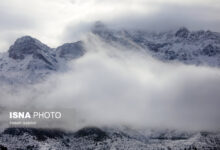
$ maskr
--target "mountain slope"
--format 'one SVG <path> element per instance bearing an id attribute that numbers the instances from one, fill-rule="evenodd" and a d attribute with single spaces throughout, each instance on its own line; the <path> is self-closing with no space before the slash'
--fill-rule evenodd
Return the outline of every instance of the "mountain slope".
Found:
<path id="1" fill-rule="evenodd" d="M 98 35 L 102 39 L 107 42 L 111 42 L 112 44 L 116 44 L 123 45 L 129 48 L 134 48 L 138 49 L 143 50 L 154 57 L 163 61 L 177 61 L 182 62 L 188 64 L 203 65 L 216 66 L 220 66 L 220 33 L 213 32 L 209 31 L 190 31 L 186 28 L 183 27 L 176 30 L 164 32 L 151 32 L 144 30 L 122 30 L 110 29 L 100 22 L 97 22 L 92 30 L 94 34 Z"/>
<path id="2" fill-rule="evenodd" d="M 14 44 L 9 48 L 8 52 L 1 55 L 0 60 L 0 82 L 11 83 L 9 84 L 30 83 L 35 83 L 44 79 L 47 75 L 57 71 L 61 70 L 68 61 L 75 59 L 81 56 L 85 53 L 82 42 L 78 42 L 69 44 L 65 44 L 61 46 L 56 49 L 51 48 L 42 43 L 38 40 L 29 36 L 25 36 L 16 40 Z M 61 61 L 63 66 L 60 65 Z"/>
<path id="3" fill-rule="evenodd" d="M 92 33 L 104 41 L 112 46 L 119 45 L 128 49 L 134 49 L 143 51 L 162 61 L 178 61 L 186 64 L 201 65 L 206 65 L 214 67 L 220 67 L 220 34 L 209 31 L 190 31 L 186 28 L 181 28 L 177 30 L 162 32 L 150 32 L 142 30 L 119 30 L 107 28 L 103 23 L 97 22 L 92 29 Z M 80 41 L 72 43 L 66 43 L 54 49 L 53 49 L 42 43 L 38 40 L 29 36 L 25 36 L 16 40 L 6 53 L 0 54 L 0 82 L 3 83 L 17 84 L 21 83 L 36 83 L 47 77 L 47 75 L 64 69 L 66 64 L 71 60 L 76 59 L 82 56 L 86 53 L 84 43 Z"/>
<path id="4" fill-rule="evenodd" d="M 189 150 L 196 149 L 220 149 L 220 133 L 198 132 L 182 132 L 174 130 L 168 130 L 162 131 L 158 130 L 146 131 L 131 130 L 131 129 L 122 130 L 117 128 L 100 128 L 90 127 L 81 129 L 75 132 L 55 130 L 55 129 L 16 128 L 9 128 L 0 133 L 0 149 L 85 149 L 163 149 L 167 150 L 174 149 L 185 149 Z M 119 45 L 128 49 L 132 49 L 143 51 L 162 61 L 178 61 L 186 64 L 203 65 L 208 65 L 213 67 L 219 67 L 220 63 L 220 34 L 209 31 L 190 31 L 186 28 L 165 32 L 159 32 L 159 33 L 136 30 L 118 30 L 110 29 L 101 23 L 96 23 L 91 32 L 113 47 Z M 72 43 L 66 43 L 54 49 L 49 47 L 38 40 L 29 36 L 25 36 L 16 40 L 14 44 L 9 48 L 8 52 L 1 54 L 0 59 L 0 85 L 5 84 L 15 84 L 19 86 L 26 84 L 41 82 L 51 74 L 56 72 L 65 71 L 65 67 L 69 61 L 82 57 L 88 51 L 85 47 L 84 42 L 80 41 Z"/>
<path id="5" fill-rule="evenodd" d="M 155 150 L 162 150 L 160 149 L 169 150 L 186 150 L 209 149 L 216 149 L 216 150 L 220 148 L 220 133 L 197 132 L 193 133 L 170 131 L 149 131 L 145 133 L 144 131 L 118 129 L 102 128 L 91 127 L 87 127 L 79 130 L 75 132 L 68 132 L 60 130 L 54 129 L 14 128 L 9 128 L 0 134 L 0 148 L 8 149 L 12 150 L 23 149 L 30 149 L 34 150 L 43 149 L 59 149 L 68 150 L 77 149 L 86 150 L 90 149 L 105 150 L 111 150 L 115 149 L 124 150 L 132 149 Z"/>

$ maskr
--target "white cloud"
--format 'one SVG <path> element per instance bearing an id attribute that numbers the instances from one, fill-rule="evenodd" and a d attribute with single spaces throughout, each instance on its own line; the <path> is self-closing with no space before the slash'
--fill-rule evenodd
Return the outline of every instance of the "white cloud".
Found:
<path id="1" fill-rule="evenodd" d="M 103 124 L 126 124 L 140 126 L 156 126 L 161 125 L 169 127 L 180 128 L 205 129 L 203 128 L 213 129 L 220 123 L 219 100 L 220 70 L 206 67 L 187 66 L 179 64 L 163 64 L 147 56 L 140 56 L 139 54 L 128 52 L 121 52 L 120 48 L 116 49 L 110 46 L 104 46 L 95 40 L 94 45 L 88 45 L 89 49 L 98 50 L 89 53 L 72 64 L 72 70 L 64 74 L 54 76 L 47 82 L 33 87 L 18 90 L 17 93 L 11 93 L 10 89 L 0 89 L 1 98 L 0 102 L 2 106 L 12 107 L 11 104 L 21 108 L 25 106 L 41 107 L 45 106 L 56 107 L 70 107 L 77 111 L 75 117 L 80 120 L 84 120 L 84 125 L 96 123 Z M 182 26 L 186 26 L 192 29 L 209 29 L 220 31 L 219 9 L 220 7 L 218 0 L 197 0 L 193 1 L 189 0 L 180 1 L 172 0 L 119 0 L 39 0 L 1 0 L 0 7 L 0 51 L 6 51 L 9 46 L 17 37 L 29 34 L 39 39 L 50 46 L 55 47 L 65 41 L 78 40 L 81 34 L 88 31 L 88 29 L 94 21 L 101 20 L 112 26 L 119 27 L 141 28 L 161 30 Z M 69 120 L 77 121 L 72 118 L 68 115 L 66 123 L 72 126 L 77 125 Z"/>
<path id="2" fill-rule="evenodd" d="M 220 87 L 220 70 L 216 68 L 202 67 L 172 63 L 162 63 L 148 56 L 134 50 L 126 51 L 122 48 L 116 48 L 101 42 L 93 37 L 86 43 L 90 50 L 86 55 L 70 64 L 70 71 L 60 74 L 56 74 L 44 83 L 18 90 L 17 93 L 8 91 L 1 89 L 1 99 L 0 104 L 12 110 L 16 107 L 21 108 L 27 107 L 32 110 L 39 108 L 40 109 L 48 108 L 72 110 L 74 112 L 68 114 L 64 122 L 65 128 L 72 128 L 90 125 L 126 125 L 134 127 L 149 127 L 168 128 L 206 130 L 219 129 L 220 117 L 219 107 Z"/>

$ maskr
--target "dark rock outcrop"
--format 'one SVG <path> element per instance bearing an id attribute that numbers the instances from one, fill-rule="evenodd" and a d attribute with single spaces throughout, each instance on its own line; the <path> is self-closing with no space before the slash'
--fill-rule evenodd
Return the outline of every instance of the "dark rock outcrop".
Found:
<path id="1" fill-rule="evenodd" d="M 75 133 L 75 137 L 77 138 L 84 137 L 91 139 L 95 141 L 101 141 L 107 139 L 108 137 L 107 133 L 100 129 L 95 127 L 88 127 L 81 129 Z"/>
<path id="2" fill-rule="evenodd" d="M 67 60 L 75 59 L 80 57 L 84 55 L 85 51 L 85 49 L 83 45 L 83 42 L 79 41 L 78 42 L 72 43 L 68 43 L 64 44 L 56 49 L 57 55 L 61 58 L 63 58 Z"/>
<path id="3" fill-rule="evenodd" d="M 189 34 L 190 33 L 188 29 L 184 27 L 183 27 L 179 29 L 175 34 L 176 37 L 185 38 L 187 38 Z"/>
<path id="4" fill-rule="evenodd" d="M 32 36 L 25 36 L 23 37 L 22 37 L 16 40 L 14 44 L 10 47 L 8 53 L 9 51 L 9 57 L 13 58 L 14 59 L 24 59 L 26 55 L 41 53 L 41 51 L 47 52 L 46 51 L 50 50 L 50 48 L 36 39 L 31 37 Z"/>

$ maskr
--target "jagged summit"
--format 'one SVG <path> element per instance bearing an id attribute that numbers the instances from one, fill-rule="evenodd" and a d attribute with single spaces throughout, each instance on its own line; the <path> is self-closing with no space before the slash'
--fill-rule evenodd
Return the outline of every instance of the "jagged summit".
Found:
<path id="1" fill-rule="evenodd" d="M 182 62 L 186 64 L 206 65 L 213 66 L 220 66 L 220 34 L 215 32 L 202 30 L 196 31 L 191 31 L 185 27 L 181 27 L 178 29 L 165 32 L 153 32 L 145 30 L 128 30 L 114 29 L 114 30 L 107 28 L 102 27 L 102 22 L 97 25 L 99 30 L 95 30 L 94 34 L 98 36 L 105 41 L 112 44 L 116 43 L 117 44 L 125 46 L 129 49 L 135 48 L 136 49 L 141 49 L 145 51 L 154 57 L 163 61 L 168 61 L 173 60 Z"/>
<path id="2" fill-rule="evenodd" d="M 186 27 L 182 27 L 178 29 L 175 34 L 176 37 L 185 38 L 187 38 L 190 32 Z"/>
<path id="3" fill-rule="evenodd" d="M 93 30 L 99 30 L 106 29 L 107 28 L 105 24 L 104 23 L 100 21 L 96 21 L 93 26 Z"/>
<path id="4" fill-rule="evenodd" d="M 85 51 L 83 44 L 83 42 L 82 41 L 78 41 L 74 43 L 66 43 L 61 46 L 57 47 L 56 49 L 56 53 L 58 57 L 63 58 L 67 60 L 69 60 L 80 57 L 83 55 L 84 55 Z"/>
<path id="5" fill-rule="evenodd" d="M 15 41 L 16 44 L 20 43 L 24 43 L 35 42 L 39 42 L 39 40 L 36 40 L 38 39 L 31 37 L 33 36 L 28 35 L 24 35 L 26 36 L 23 36 L 19 38 Z"/>
<path id="6" fill-rule="evenodd" d="M 128 50 L 140 50 L 147 53 L 155 58 L 165 62 L 170 61 L 178 61 L 187 64 L 202 65 L 206 65 L 218 67 L 220 66 L 220 34 L 215 32 L 202 30 L 196 31 L 191 31 L 184 27 L 178 28 L 180 29 L 164 32 L 154 32 L 154 33 L 143 30 L 132 30 L 109 28 L 104 24 L 99 21 L 94 24 L 92 31 L 93 34 L 112 46 L 119 45 L 124 47 Z M 81 41 L 70 43 L 66 43 L 54 49 L 52 49 L 38 40 L 30 36 L 25 36 L 16 40 L 7 53 L 4 54 L 4 57 L 0 57 L 0 83 L 2 80 L 12 82 L 19 80 L 25 80 L 36 81 L 37 78 L 41 78 L 52 72 L 69 69 L 65 66 L 68 61 L 79 58 L 86 53 L 85 43 Z"/>
<path id="7" fill-rule="evenodd" d="M 68 43 L 61 46 L 55 49 L 52 49 L 38 40 L 30 36 L 24 36 L 17 39 L 14 43 L 9 49 L 8 52 L 4 53 L 0 58 L 0 82 L 7 83 L 35 83 L 40 81 L 53 72 L 63 70 L 68 61 L 81 57 L 85 52 L 83 45 L 83 43 L 79 41 L 74 43 Z"/>
<path id="8" fill-rule="evenodd" d="M 26 55 L 32 54 L 36 54 L 41 52 L 39 51 L 44 51 L 44 52 L 49 50 L 50 48 L 44 44 L 42 43 L 38 40 L 30 36 L 24 36 L 22 37 L 17 39 L 14 44 L 10 47 L 8 53 L 9 51 L 9 57 L 13 58 L 14 59 L 24 59 Z"/>

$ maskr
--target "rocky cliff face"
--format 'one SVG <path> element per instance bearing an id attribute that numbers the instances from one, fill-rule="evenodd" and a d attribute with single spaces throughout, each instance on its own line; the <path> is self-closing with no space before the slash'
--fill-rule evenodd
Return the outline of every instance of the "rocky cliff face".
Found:
<path id="1" fill-rule="evenodd" d="M 83 42 L 79 41 L 74 43 L 69 43 L 63 44 L 63 45 L 58 47 L 57 49 L 56 47 L 56 51 L 57 57 L 59 57 L 66 60 L 70 60 L 78 58 L 84 55 L 85 51 L 84 47 L 83 46 Z"/>
<path id="2" fill-rule="evenodd" d="M 14 44 L 9 48 L 8 52 L 1 55 L 0 60 L 0 81 L 3 82 L 12 84 L 29 83 L 34 83 L 39 81 L 44 78 L 51 73 L 59 71 L 63 67 L 65 67 L 60 65 L 61 61 L 64 66 L 68 61 L 69 61 L 77 58 L 85 54 L 85 50 L 82 42 L 71 43 L 65 44 L 55 49 L 49 47 L 42 43 L 38 40 L 29 36 L 25 36 L 16 40 Z"/>
<path id="3" fill-rule="evenodd" d="M 93 29 L 93 33 L 97 35 L 102 39 L 107 42 L 115 43 L 126 46 L 126 47 L 131 48 L 141 49 L 154 57 L 163 61 L 177 61 L 188 64 L 202 65 L 217 66 L 217 68 L 220 64 L 220 34 L 215 32 L 207 31 L 189 31 L 187 28 L 183 27 L 176 30 L 164 32 L 150 32 L 143 30 L 116 30 L 107 28 L 104 24 L 98 22 Z"/>

